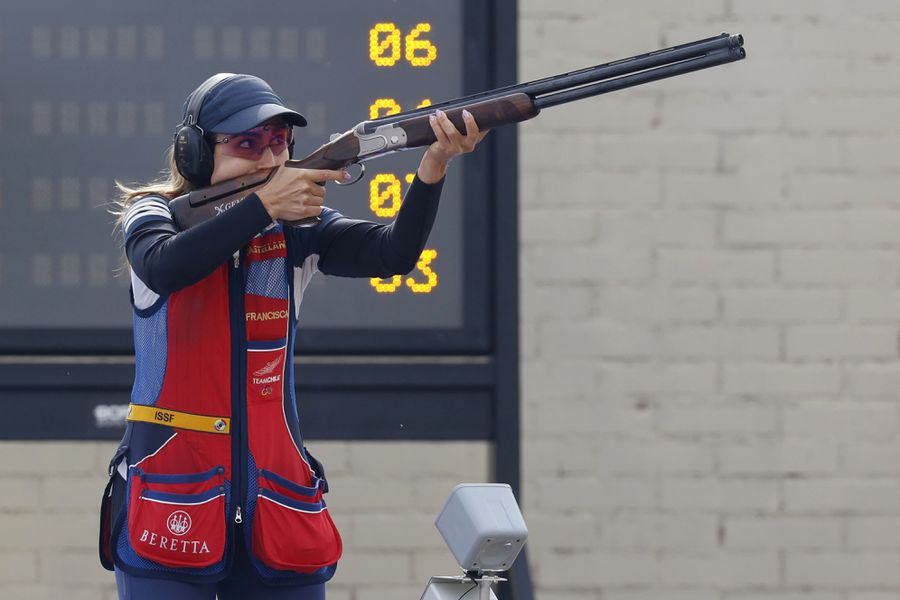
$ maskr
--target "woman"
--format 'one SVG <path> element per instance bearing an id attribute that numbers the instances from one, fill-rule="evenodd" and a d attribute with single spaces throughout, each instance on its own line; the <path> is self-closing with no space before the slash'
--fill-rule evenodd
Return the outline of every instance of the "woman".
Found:
<path id="1" fill-rule="evenodd" d="M 120 217 L 131 274 L 135 340 L 136 374 L 125 435 L 110 464 L 110 482 L 103 496 L 99 553 L 104 567 L 115 570 L 120 599 L 231 599 L 322 599 L 341 553 L 341 540 L 322 499 L 327 487 L 323 467 L 303 446 L 295 400 L 291 360 L 299 307 L 305 287 L 315 272 L 352 277 L 386 277 L 413 270 L 435 218 L 444 175 L 451 158 L 471 151 L 484 136 L 467 112 L 465 136 L 439 111 L 429 119 L 437 141 L 427 148 L 395 221 L 389 226 L 347 218 L 324 206 L 325 188 L 315 182 L 349 179 L 346 171 L 282 169 L 264 186 L 219 216 L 180 233 L 174 226 L 167 202 L 187 191 L 284 164 L 290 153 L 292 127 L 306 125 L 303 115 L 288 109 L 263 80 L 249 75 L 219 74 L 204 82 L 188 98 L 170 155 L 170 171 L 165 179 L 140 189 L 121 186 Z M 320 216 L 317 226 L 297 228 L 278 223 Z"/>

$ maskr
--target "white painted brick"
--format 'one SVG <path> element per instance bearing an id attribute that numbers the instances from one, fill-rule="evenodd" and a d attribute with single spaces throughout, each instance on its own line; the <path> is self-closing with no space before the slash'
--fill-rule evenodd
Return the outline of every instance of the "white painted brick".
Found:
<path id="1" fill-rule="evenodd" d="M 896 554 L 820 553 L 788 552 L 786 556 L 786 582 L 790 585 L 834 586 L 840 588 L 851 587 L 900 586 L 900 557 Z"/>
<path id="2" fill-rule="evenodd" d="M 778 418 L 775 407 L 731 400 L 713 404 L 698 404 L 680 405 L 670 402 L 662 402 L 657 417 L 659 430 L 666 433 L 687 434 L 713 434 L 717 435 L 740 434 L 774 434 L 778 429 Z"/>
<path id="3" fill-rule="evenodd" d="M 401 514 L 350 515 L 351 527 L 353 534 L 353 543 L 344 547 L 363 551 L 375 549 L 389 551 L 399 551 L 410 548 L 432 547 L 438 549 L 443 547 L 443 543 L 434 524 L 434 516 L 407 513 Z"/>
<path id="4" fill-rule="evenodd" d="M 79 549 L 96 551 L 97 541 L 96 531 L 99 523 L 99 514 L 81 513 L 44 513 L 10 514 L 0 513 L 0 547 L 0 551 L 22 549 Z M 98 509 L 100 495 L 103 491 L 98 489 Z"/>
<path id="5" fill-rule="evenodd" d="M 786 125 L 793 130 L 816 132 L 855 133 L 879 133 L 892 129 L 896 131 L 897 125 L 891 127 L 896 109 L 896 101 L 891 98 L 828 95 L 830 96 L 810 96 L 799 98 L 785 106 L 786 116 Z"/>
<path id="6" fill-rule="evenodd" d="M 900 320 L 900 292 L 895 290 L 867 289 L 848 290 L 846 295 L 847 313 L 848 319 L 855 322 L 895 322 Z"/>
<path id="7" fill-rule="evenodd" d="M 715 169 L 719 161 L 719 141 L 715 135 L 691 135 L 695 132 L 685 133 L 675 132 L 655 135 L 636 135 L 608 134 L 597 137 L 592 153 L 596 160 L 606 168 L 637 168 L 641 169 L 678 168 Z"/>
<path id="8" fill-rule="evenodd" d="M 897 357 L 897 332 L 882 327 L 855 326 L 851 327 L 837 326 L 820 326 L 800 327 L 787 327 L 786 338 L 786 355 L 788 359 L 888 359 Z"/>
<path id="9" fill-rule="evenodd" d="M 538 320 L 552 320 L 571 321 L 587 319 L 590 315 L 594 301 L 595 292 L 590 289 L 568 286 L 563 289 L 555 286 L 554 288 L 537 288 L 526 290 L 521 298 L 520 317 L 523 321 L 532 322 Z"/>
<path id="10" fill-rule="evenodd" d="M 579 15 L 578 19 L 540 19 L 530 38 L 525 38 L 531 47 L 545 49 L 545 53 L 557 53 L 572 56 L 596 56 L 621 58 L 657 49 L 655 43 L 659 34 L 659 24 L 652 19 L 628 20 L 618 17 L 615 9 L 602 15 L 595 8 Z M 572 68 L 576 69 L 586 65 L 579 63 L 574 63 Z M 598 35 L 598 31 L 602 31 L 605 35 Z M 524 54 L 529 55 L 528 51 L 523 49 Z"/>
<path id="11" fill-rule="evenodd" d="M 735 516 L 726 517 L 724 521 L 724 533 L 725 547 L 729 549 L 748 550 L 806 549 L 825 550 L 839 550 L 842 544 L 842 528 L 840 522 L 831 518 L 801 517 L 791 517 L 766 515 L 753 517 Z"/>
<path id="12" fill-rule="evenodd" d="M 748 283 L 765 284 L 773 282 L 775 273 L 775 256 L 772 252 L 759 250 L 704 252 L 689 250 L 660 249 L 659 254 L 659 277 L 667 282 L 697 284 L 744 284 Z"/>
<path id="13" fill-rule="evenodd" d="M 723 291 L 724 316 L 727 321 L 742 323 L 803 322 L 836 322 L 842 317 L 843 296 L 838 290 L 746 290 L 745 289 Z"/>
<path id="14" fill-rule="evenodd" d="M 718 590 L 707 588 L 688 588 L 659 585 L 649 589 L 610 589 L 608 593 L 604 593 L 603 600 L 720 600 L 721 596 Z"/>
<path id="15" fill-rule="evenodd" d="M 522 142 L 519 146 L 520 169 L 538 171 L 542 170 L 555 172 L 557 177 L 561 176 L 559 171 L 574 173 L 590 167 L 595 140 L 585 133 L 544 133 L 534 129 L 523 127 L 522 134 Z M 567 149 L 564 153 L 559 152 L 560 148 Z"/>
<path id="16" fill-rule="evenodd" d="M 838 445 L 821 440 L 805 441 L 788 439 L 784 440 L 745 443 L 741 444 L 724 444 L 719 447 L 719 467 L 722 473 L 728 475 L 775 475 L 796 473 L 813 474 L 830 474 L 838 471 Z"/>
<path id="17" fill-rule="evenodd" d="M 855 211 L 861 208 L 870 209 L 874 207 L 895 207 L 900 205 L 900 197 L 896 192 L 900 183 L 900 176 L 892 175 L 881 175 L 877 177 L 865 176 L 849 173 L 802 172 L 790 174 L 787 195 L 792 205 L 825 208 L 852 207 Z M 848 211 L 848 218 L 852 218 L 853 213 Z"/>
<path id="18" fill-rule="evenodd" d="M 737 553 L 726 553 L 720 551 L 702 555 L 663 555 L 660 561 L 660 574 L 662 582 L 672 584 L 705 585 L 726 588 L 737 588 L 753 586 L 771 586 L 779 583 L 779 568 L 778 557 L 775 552 Z"/>
<path id="19" fill-rule="evenodd" d="M 656 508 L 656 486 L 652 480 L 637 478 L 604 478 L 601 482 L 598 478 L 576 477 L 566 478 L 537 478 L 534 506 L 538 509 L 556 512 L 562 511 L 613 510 L 625 507 L 632 509 Z"/>
<path id="20" fill-rule="evenodd" d="M 772 327 L 749 327 L 727 326 L 699 327 L 684 326 L 660 331 L 657 337 L 658 343 L 657 352 L 663 356 L 679 359 L 690 359 L 694 358 L 707 359 L 723 358 L 728 360 L 743 359 L 776 359 L 780 354 L 780 339 L 778 330 Z"/>
<path id="21" fill-rule="evenodd" d="M 556 441 L 563 442 L 568 439 L 577 447 L 579 441 L 576 436 L 591 440 L 599 434 L 625 432 L 635 436 L 641 435 L 652 436 L 654 427 L 652 411 L 648 410 L 647 402 L 640 399 L 605 400 L 602 393 L 595 393 L 595 397 L 562 402 L 558 396 L 546 398 L 529 408 L 534 414 L 540 429 L 530 429 L 523 431 L 523 435 L 552 435 Z M 566 470 L 579 469 L 579 465 L 583 466 L 587 458 L 572 459 L 569 452 L 564 452 L 558 462 L 567 464 Z"/>
<path id="22" fill-rule="evenodd" d="M 529 264 L 533 280 L 547 284 L 603 281 L 608 282 L 638 282 L 645 281 L 650 277 L 652 266 L 652 257 L 650 252 L 642 250 L 621 251 L 590 248 L 561 249 L 555 248 L 527 249 L 522 259 Z"/>
<path id="23" fill-rule="evenodd" d="M 896 460 L 900 453 L 900 442 L 892 440 L 881 443 L 871 443 L 857 442 L 844 445 L 842 461 L 842 470 L 853 475 L 889 475 L 900 476 L 900 461 Z"/>
<path id="24" fill-rule="evenodd" d="M 828 168 L 837 169 L 844 166 L 843 138 L 835 135 L 788 135 L 780 132 L 771 134 L 730 135 L 723 139 L 723 167 L 740 171 L 776 168 L 783 172 L 806 168 Z M 830 76 L 834 77 L 833 70 Z"/>
<path id="25" fill-rule="evenodd" d="M 824 394 L 836 394 L 840 391 L 842 383 L 842 373 L 839 367 L 828 364 L 780 363 L 741 363 L 725 365 L 723 371 L 723 388 L 725 392 L 743 394 L 781 395 L 785 394 L 793 396 L 806 395 L 820 396 Z M 897 377 L 900 379 L 900 370 Z"/>
<path id="26" fill-rule="evenodd" d="M 527 472 L 535 474 L 555 474 L 561 476 L 573 474 L 588 474 L 597 471 L 594 448 L 596 442 L 591 439 L 580 439 L 562 435 L 558 438 L 540 440 L 534 439 L 523 441 L 521 452 L 522 465 Z M 564 408 L 558 406 L 555 412 L 568 412 L 568 405 Z M 560 430 L 561 434 L 567 433 Z"/>
<path id="27" fill-rule="evenodd" d="M 343 476 L 350 472 L 349 451 L 349 446 L 348 442 L 338 441 L 317 440 L 306 444 L 310 451 L 318 459 L 324 463 L 329 478 L 337 476 Z"/>
<path id="28" fill-rule="evenodd" d="M 59 474 L 72 475 L 78 473 L 89 474 L 106 471 L 106 465 L 98 469 L 101 448 L 106 447 L 93 442 L 62 442 L 2 441 L 0 445 L 0 455 L 10 458 L 0 462 L 0 475 L 5 474 L 31 475 L 37 472 L 44 474 Z"/>
<path id="29" fill-rule="evenodd" d="M 657 364 L 618 365 L 604 365 L 600 370 L 598 377 L 599 391 L 608 394 L 639 393 L 707 393 L 716 391 L 716 369 L 714 363 L 704 363 L 680 364 L 674 361 L 668 361 Z"/>
<path id="30" fill-rule="evenodd" d="M 118 600 L 118 596 L 113 575 L 107 572 L 109 576 L 107 584 L 74 584 L 62 585 L 58 583 L 11 584 L 3 587 L 4 597 L 17 600 L 54 600 L 62 597 L 68 600 Z"/>
<path id="31" fill-rule="evenodd" d="M 661 486 L 661 496 L 662 508 L 685 511 L 708 510 L 733 512 L 752 511 L 770 511 L 778 508 L 779 498 L 779 489 L 777 481 L 763 480 L 717 479 L 713 478 L 679 479 L 662 479 Z"/>
<path id="32" fill-rule="evenodd" d="M 111 573 L 102 568 L 95 552 L 80 552 L 48 550 L 41 554 L 40 566 L 41 570 L 40 578 L 42 583 L 58 586 L 68 586 L 74 584 L 94 584 L 99 585 L 108 584 L 113 577 Z"/>
<path id="33" fill-rule="evenodd" d="M 595 210 L 577 209 L 571 209 L 563 207 L 548 207 L 543 210 L 531 210 L 521 215 L 521 236 L 529 240 L 529 245 L 534 244 L 535 246 L 554 245 L 564 246 L 593 240 L 596 236 L 596 227 L 594 223 Z"/>
<path id="34" fill-rule="evenodd" d="M 598 216 L 599 244 L 617 247 L 647 247 L 666 246 L 711 248 L 716 244 L 717 234 L 717 217 L 714 212 L 706 210 L 699 211 L 653 209 L 638 211 L 605 211 Z"/>
<path id="35" fill-rule="evenodd" d="M 819 213 L 802 213 L 781 211 L 777 212 L 760 212 L 751 215 L 743 214 L 724 215 L 723 224 L 723 241 L 730 245 L 785 246 L 838 246 L 844 239 L 844 230 L 843 215 L 837 212 Z"/>
<path id="36" fill-rule="evenodd" d="M 495 481 L 485 464 L 483 472 L 475 472 L 469 477 L 463 480 L 446 478 L 440 479 L 421 479 L 417 480 L 413 490 L 413 508 L 416 512 L 430 516 L 435 517 L 439 514 L 456 485 L 467 482 L 486 482 Z"/>
<path id="37" fill-rule="evenodd" d="M 841 600 L 845 597 L 839 592 L 824 592 L 819 589 L 812 589 L 808 591 L 784 592 L 774 592 L 770 590 L 726 592 L 723 596 L 725 600 Z"/>
<path id="38" fill-rule="evenodd" d="M 651 550 L 658 549 L 693 552 L 714 550 L 717 545 L 718 518 L 711 515 L 620 513 L 605 518 L 602 523 L 602 546 L 609 549 L 626 550 Z"/>
<path id="39" fill-rule="evenodd" d="M 103 473 L 85 477 L 74 477 L 60 475 L 46 478 L 43 483 L 42 498 L 41 505 L 45 508 L 57 511 L 85 511 L 93 513 L 99 511 L 100 499 L 109 478 L 107 474 Z"/>
<path id="40" fill-rule="evenodd" d="M 380 470 L 369 477 L 353 476 L 347 476 L 336 479 L 329 479 L 330 492 L 328 496 L 329 509 L 334 513 L 340 513 L 344 511 L 362 513 L 366 512 L 381 511 L 385 509 L 405 510 L 413 507 L 413 491 L 415 486 L 413 482 L 399 480 L 395 478 L 386 486 Z M 395 475 L 401 472 L 394 470 Z"/>
<path id="41" fill-rule="evenodd" d="M 646 90 L 626 90 L 621 93 L 598 100 L 588 100 L 571 104 L 560 110 L 548 110 L 533 122 L 535 130 L 545 132 L 551 135 L 569 132 L 630 132 L 637 133 L 645 131 L 653 124 L 657 113 L 657 102 L 651 91 Z M 595 139 L 603 148 L 604 138 L 599 136 Z M 588 66 L 583 63 L 578 66 Z"/>
<path id="42" fill-rule="evenodd" d="M 335 583 L 350 584 L 358 584 L 366 586 L 389 584 L 405 584 L 413 582 L 411 568 L 412 557 L 406 552 L 364 551 L 360 550 L 345 552 L 341 560 L 340 571 L 334 578 Z"/>
<path id="43" fill-rule="evenodd" d="M 539 513 L 527 516 L 528 538 L 529 547 L 533 546 L 546 549 L 573 550 L 590 550 L 599 546 L 600 538 L 600 527 L 597 517 L 590 513 L 563 515 L 552 513 Z"/>
<path id="44" fill-rule="evenodd" d="M 654 206 L 660 204 L 662 186 L 660 173 L 650 170 L 606 171 L 590 170 L 586 168 L 573 172 L 567 172 L 561 177 L 559 171 L 535 171 L 530 178 L 533 183 L 526 189 L 538 189 L 542 193 L 531 201 L 528 195 L 524 195 L 521 199 L 522 204 L 530 207 L 546 209 L 575 207 L 595 211 L 601 208 L 614 207 L 625 207 L 633 210 L 639 207 Z M 530 239 L 523 236 L 522 243 L 524 248 L 529 245 Z"/>
<path id="45" fill-rule="evenodd" d="M 664 442 L 657 440 L 652 445 L 644 442 L 601 442 L 597 449 L 599 468 L 608 473 L 618 474 L 687 473 L 699 474 L 710 473 L 713 469 L 713 447 L 687 442 Z"/>
<path id="46" fill-rule="evenodd" d="M 635 326 L 625 326 L 612 323 L 590 321 L 577 324 L 552 322 L 543 324 L 539 329 L 541 353 L 555 357 L 589 357 L 618 358 L 641 357 L 651 354 L 654 343 L 653 333 L 648 329 Z"/>
<path id="47" fill-rule="evenodd" d="M 849 600 L 895 600 L 895 592 L 862 591 L 857 592 L 855 591 L 849 591 L 845 597 Z"/>
<path id="48" fill-rule="evenodd" d="M 773 170 L 768 168 L 762 177 L 757 172 L 715 173 L 674 172 L 664 174 L 663 183 L 663 195 L 666 203 L 677 206 L 734 208 L 751 206 L 754 210 L 767 206 L 778 206 L 783 204 L 783 191 L 784 185 L 780 177 L 780 165 Z"/>
<path id="49" fill-rule="evenodd" d="M 660 127 L 663 131 L 714 132 L 734 133 L 739 132 L 772 132 L 782 127 L 785 121 L 786 109 L 782 100 L 778 96 L 733 94 L 726 92 L 717 93 L 700 93 L 668 94 L 663 97 L 660 121 Z M 710 105 L 717 105 L 721 110 L 712 111 L 708 109 Z M 698 76 L 711 76 L 711 74 L 699 74 Z"/>
<path id="50" fill-rule="evenodd" d="M 596 551 L 588 553 L 572 553 L 538 552 L 534 554 L 533 562 L 535 571 L 545 585 L 552 586 L 564 586 L 568 588 L 585 588 L 613 586 L 629 586 L 654 583 L 657 579 L 657 560 L 652 552 L 606 552 Z"/>
<path id="51" fill-rule="evenodd" d="M 853 14 L 850 0 L 793 0 L 787 3 L 774 0 L 755 0 L 751 2 L 739 1 L 732 3 L 733 14 L 739 18 L 752 17 L 777 17 L 781 18 L 795 16 L 802 16 L 819 17 L 826 14 L 830 18 L 837 18 L 841 16 Z"/>
<path id="52" fill-rule="evenodd" d="M 428 579 L 423 579 L 420 584 L 411 584 L 406 586 L 386 585 L 376 585 L 365 584 L 353 588 L 353 600 L 393 600 L 399 598 L 414 598 L 421 597 L 427 583 Z M 328 588 L 327 599 L 332 600 L 331 588 Z"/>
<path id="53" fill-rule="evenodd" d="M 879 511 L 897 511 L 900 507 L 900 484 L 897 480 L 875 479 L 805 479 L 785 481 L 785 508 L 789 511 L 827 512 L 840 511 L 850 511 L 856 513 Z"/>
<path id="54" fill-rule="evenodd" d="M 617 286 L 598 290 L 597 294 L 596 309 L 598 316 L 615 319 L 620 321 L 688 323 L 715 321 L 718 315 L 718 296 L 715 291 L 701 288 L 679 289 L 663 286 L 653 286 L 645 288 Z"/>
<path id="55" fill-rule="evenodd" d="M 900 8 L 896 3 L 891 0 L 850 0 L 855 14 L 861 17 L 888 17 L 900 15 Z"/>
<path id="56" fill-rule="evenodd" d="M 412 555 L 412 580 L 415 581 L 427 582 L 430 577 L 436 575 L 449 575 L 454 576 L 460 574 L 460 568 L 452 555 L 448 549 L 445 548 L 428 551 L 416 550 Z"/>
<path id="57" fill-rule="evenodd" d="M 830 438 L 844 440 L 882 440 L 894 438 L 898 431 L 898 409 L 895 404 L 877 403 L 827 404 L 817 403 L 783 407 L 783 422 L 784 432 L 788 437 L 801 436 L 819 437 L 823 431 L 828 431 Z"/>
<path id="58" fill-rule="evenodd" d="M 900 549 L 900 517 L 859 517 L 851 516 L 847 521 L 847 548 L 854 550 L 892 549 L 896 550 Z"/>
<path id="59" fill-rule="evenodd" d="M 884 210 L 856 211 L 852 214 L 845 215 L 847 234 L 847 240 L 855 246 L 868 246 L 895 247 L 900 246 L 900 213 L 895 209 L 888 209 Z"/>
<path id="60" fill-rule="evenodd" d="M 581 398 L 594 390 L 595 382 L 596 362 L 590 359 L 557 361 L 546 358 L 540 361 L 532 361 L 522 362 L 520 370 L 521 375 L 523 397 L 530 402 L 534 401 L 551 403 L 560 398 Z"/>
<path id="61" fill-rule="evenodd" d="M 435 442 L 417 443 L 408 446 L 389 442 L 355 442 L 351 445 L 349 458 L 352 472 L 358 475 L 373 473 L 388 466 L 392 472 L 405 474 L 407 476 L 420 474 L 432 476 L 465 477 L 473 473 L 473 465 L 482 464 L 486 460 L 485 447 L 483 443 L 459 442 Z M 476 473 L 481 470 L 475 466 Z"/>
<path id="62" fill-rule="evenodd" d="M 35 510 L 39 503 L 41 482 L 36 477 L 2 476 L 0 480 L 0 512 L 5 512 Z M 99 502 L 99 493 L 96 498 Z"/>
<path id="63" fill-rule="evenodd" d="M 875 251 L 855 251 L 851 253 L 838 251 L 816 250 L 786 250 L 781 253 L 779 262 L 780 280 L 786 283 L 835 284 L 888 285 L 896 282 L 900 268 L 900 260 L 895 252 Z"/>
<path id="64" fill-rule="evenodd" d="M 9 584 L 34 582 L 38 581 L 39 576 L 38 574 L 39 558 L 37 552 L 29 551 L 0 552 L 0 587 L 5 589 Z"/>
<path id="65" fill-rule="evenodd" d="M 892 363 L 884 364 L 861 364 L 847 367 L 848 391 L 857 395 L 895 397 L 898 389 L 900 389 L 900 364 Z"/>

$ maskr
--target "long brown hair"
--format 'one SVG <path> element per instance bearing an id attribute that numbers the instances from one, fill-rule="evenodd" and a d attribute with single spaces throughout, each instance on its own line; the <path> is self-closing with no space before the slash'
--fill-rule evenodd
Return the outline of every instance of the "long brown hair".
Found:
<path id="1" fill-rule="evenodd" d="M 133 187 L 116 180 L 115 185 L 119 192 L 119 197 L 112 202 L 111 213 L 116 216 L 115 228 L 117 232 L 120 232 L 128 209 L 138 198 L 152 194 L 159 195 L 171 200 L 193 189 L 192 185 L 178 172 L 174 159 L 174 144 L 166 152 L 166 161 L 169 167 L 161 171 L 160 177 L 146 184 L 139 184 Z"/>

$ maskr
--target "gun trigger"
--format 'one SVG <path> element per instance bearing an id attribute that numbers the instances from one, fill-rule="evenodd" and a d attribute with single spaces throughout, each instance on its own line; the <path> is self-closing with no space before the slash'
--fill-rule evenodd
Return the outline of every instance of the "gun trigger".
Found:
<path id="1" fill-rule="evenodd" d="M 365 164 L 359 163 L 353 163 L 345 168 L 349 169 L 350 166 L 356 166 L 360 168 L 359 172 L 356 177 L 347 182 L 336 182 L 337 185 L 342 186 L 347 186 L 352 185 L 356 183 L 364 176 L 366 168 Z"/>

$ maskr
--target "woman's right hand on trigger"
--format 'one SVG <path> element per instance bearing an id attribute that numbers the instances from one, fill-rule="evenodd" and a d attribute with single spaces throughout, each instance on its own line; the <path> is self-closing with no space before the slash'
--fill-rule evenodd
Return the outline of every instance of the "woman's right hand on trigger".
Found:
<path id="1" fill-rule="evenodd" d="M 273 220 L 292 221 L 319 216 L 322 211 L 325 194 L 325 187 L 317 182 L 336 181 L 345 181 L 347 177 L 345 170 L 305 169 L 280 167 L 269 182 L 255 192 Z"/>

